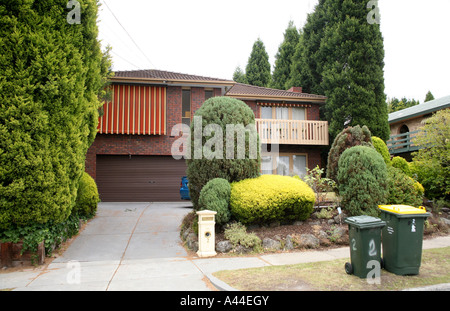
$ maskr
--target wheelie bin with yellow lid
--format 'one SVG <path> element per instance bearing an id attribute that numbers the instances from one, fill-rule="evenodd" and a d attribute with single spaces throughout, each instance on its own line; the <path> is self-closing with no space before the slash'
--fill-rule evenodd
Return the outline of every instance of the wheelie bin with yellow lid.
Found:
<path id="1" fill-rule="evenodd" d="M 398 275 L 418 275 L 421 263 L 424 223 L 429 215 L 424 207 L 414 208 L 416 207 L 405 205 L 378 205 L 381 212 L 380 218 L 387 223 L 382 232 L 382 240 L 383 260 L 384 268 L 388 271 Z"/>

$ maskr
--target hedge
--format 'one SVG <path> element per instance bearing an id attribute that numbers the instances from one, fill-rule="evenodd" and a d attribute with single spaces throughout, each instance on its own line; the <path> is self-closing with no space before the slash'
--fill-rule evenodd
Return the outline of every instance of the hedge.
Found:
<path id="1" fill-rule="evenodd" d="M 228 181 L 224 179 L 220 178 L 216 178 L 209 181 L 201 190 L 198 204 L 199 206 L 199 210 L 209 210 L 216 211 L 215 219 L 216 223 L 221 225 L 226 223 L 230 220 L 231 214 L 229 208 L 229 203 L 230 197 L 231 187 Z"/>
<path id="2" fill-rule="evenodd" d="M 100 201 L 97 186 L 94 180 L 88 173 L 84 172 L 79 182 L 76 203 L 73 213 L 74 212 L 83 217 L 91 218 L 95 215 L 97 208 L 98 202 Z"/>
<path id="3" fill-rule="evenodd" d="M 260 157 L 259 138 L 256 130 L 254 113 L 250 107 L 243 102 L 234 98 L 224 97 L 213 97 L 204 102 L 202 106 L 196 112 L 191 124 L 191 154 L 190 158 L 186 159 L 187 167 L 187 176 L 189 180 L 189 188 L 191 200 L 195 210 L 199 210 L 198 201 L 200 192 L 209 180 L 216 178 L 222 178 L 230 182 L 239 181 L 248 178 L 253 178 L 260 175 Z M 221 143 L 215 146 L 221 145 L 221 150 L 213 150 L 222 156 L 222 158 L 214 157 L 208 158 L 209 153 L 205 153 L 205 145 L 212 140 L 216 133 L 212 133 L 208 136 L 196 137 L 196 128 L 201 128 L 201 133 L 208 132 L 207 127 L 216 126 L 220 127 L 223 135 Z M 238 150 L 239 137 L 235 132 L 233 139 L 228 142 L 226 138 L 227 128 L 231 125 L 237 125 L 247 129 L 244 134 L 245 150 Z M 195 139 L 200 139 L 202 144 L 195 143 Z M 241 159 L 238 157 L 240 152 L 244 153 Z M 234 158 L 228 155 L 234 152 Z M 203 155 L 198 159 L 198 154 Z M 252 154 L 253 150 L 257 155 Z"/>
<path id="4" fill-rule="evenodd" d="M 231 186 L 230 207 L 232 215 L 244 224 L 257 223 L 265 223 L 275 221 L 306 220 L 311 215 L 315 201 L 315 195 L 312 189 L 304 182 L 298 179 L 289 176 L 269 175 L 263 175 L 256 178 L 248 179 L 232 183 Z"/>
<path id="5" fill-rule="evenodd" d="M 382 157 L 374 148 L 363 146 L 355 146 L 344 151 L 339 160 L 338 180 L 342 206 L 351 216 L 355 216 L 363 214 L 374 216 L 378 216 L 378 205 L 386 203 L 388 192 L 387 170 L 386 165 Z"/>

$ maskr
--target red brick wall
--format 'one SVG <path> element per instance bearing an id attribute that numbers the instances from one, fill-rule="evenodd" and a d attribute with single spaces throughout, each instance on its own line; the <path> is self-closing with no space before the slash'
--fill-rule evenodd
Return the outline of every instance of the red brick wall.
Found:
<path id="1" fill-rule="evenodd" d="M 312 104 L 310 108 L 309 106 L 306 110 L 307 110 L 306 114 L 307 116 L 307 120 L 313 121 L 314 120 L 320 120 L 320 113 L 319 111 L 320 105 L 316 104 Z"/>
<path id="2" fill-rule="evenodd" d="M 180 137 L 171 137 L 171 131 L 174 126 L 181 123 L 182 117 L 182 88 L 169 86 L 167 89 L 167 131 L 168 135 L 122 135 L 98 134 L 92 146 L 90 147 L 86 156 L 86 170 L 95 180 L 96 176 L 96 155 L 164 155 L 171 155 L 171 148 L 174 141 Z M 205 97 L 204 88 L 191 88 L 191 107 L 192 115 L 203 104 Z M 221 94 L 221 89 L 214 89 L 214 95 Z"/>

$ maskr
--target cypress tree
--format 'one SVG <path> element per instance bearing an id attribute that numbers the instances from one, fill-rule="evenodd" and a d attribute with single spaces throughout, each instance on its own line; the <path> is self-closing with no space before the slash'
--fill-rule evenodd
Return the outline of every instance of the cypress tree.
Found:
<path id="1" fill-rule="evenodd" d="M 247 83 L 245 74 L 239 66 L 238 67 L 237 66 L 233 75 L 233 81 L 237 82 L 238 83 Z"/>
<path id="2" fill-rule="evenodd" d="M 424 102 L 430 101 L 435 99 L 432 93 L 430 92 L 432 91 L 428 91 L 428 93 L 426 95 Z"/>
<path id="3" fill-rule="evenodd" d="M 293 57 L 291 68 L 291 75 L 287 87 L 289 88 L 293 86 L 301 86 L 305 93 L 324 94 L 321 85 L 322 78 L 320 68 L 316 68 L 321 64 L 317 60 L 317 52 L 320 47 L 320 43 L 323 37 L 327 21 L 328 23 L 324 4 L 326 0 L 319 0 L 319 2 L 312 13 L 308 14 L 307 21 L 300 33 L 300 38 Z"/>
<path id="4" fill-rule="evenodd" d="M 263 87 L 267 87 L 269 85 L 271 78 L 270 66 L 268 53 L 266 51 L 264 44 L 259 37 L 255 43 L 254 43 L 251 54 L 249 58 L 248 63 L 246 67 L 246 75 L 247 83 L 251 85 Z"/>
<path id="5" fill-rule="evenodd" d="M 76 201 L 78 182 L 84 170 L 85 153 L 95 137 L 98 119 L 98 109 L 101 105 L 99 98 L 106 80 L 109 64 L 108 56 L 102 53 L 97 38 L 97 0 L 80 1 L 80 23 L 69 23 L 67 1 L 61 0 L 29 1 L 3 1 L 0 5 L 0 104 L 0 230 L 50 222 L 58 223 L 67 219 Z"/>
<path id="6" fill-rule="evenodd" d="M 375 136 L 387 140 L 389 136 L 389 129 L 387 119 L 387 110 L 383 71 L 384 65 L 384 46 L 379 24 L 367 21 L 371 11 L 367 6 L 367 0 L 321 0 L 317 6 L 315 12 L 309 15 L 305 26 L 296 61 L 297 67 L 299 63 L 304 66 L 297 75 L 296 85 L 304 86 L 305 92 L 309 92 L 326 95 L 328 99 L 326 103 L 324 112 L 330 128 L 330 134 L 334 137 L 343 129 L 345 121 L 349 116 L 351 121 L 350 125 L 366 125 Z M 293 74 L 291 80 L 296 79 Z"/>
<path id="7" fill-rule="evenodd" d="M 275 57 L 276 58 L 275 65 L 272 77 L 271 87 L 277 89 L 287 89 L 287 83 L 290 76 L 292 60 L 296 49 L 296 47 L 299 41 L 300 35 L 298 31 L 295 27 L 291 20 L 284 34 L 284 40 L 279 47 L 278 51 Z"/>

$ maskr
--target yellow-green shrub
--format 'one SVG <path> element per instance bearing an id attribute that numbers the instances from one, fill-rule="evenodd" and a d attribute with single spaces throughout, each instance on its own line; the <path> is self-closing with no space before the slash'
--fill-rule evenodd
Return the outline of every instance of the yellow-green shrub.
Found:
<path id="1" fill-rule="evenodd" d="M 247 179 L 237 182 L 231 184 L 230 208 L 232 215 L 244 224 L 255 223 L 261 223 L 273 221 L 296 220 L 304 220 L 310 217 L 315 201 L 315 195 L 312 189 L 303 181 L 289 176 L 268 175 L 264 175 L 256 178 Z"/>

